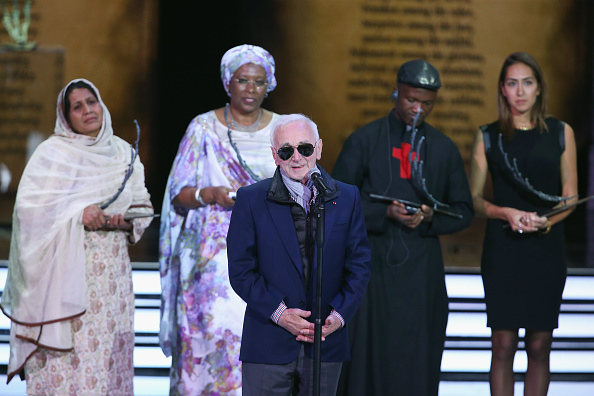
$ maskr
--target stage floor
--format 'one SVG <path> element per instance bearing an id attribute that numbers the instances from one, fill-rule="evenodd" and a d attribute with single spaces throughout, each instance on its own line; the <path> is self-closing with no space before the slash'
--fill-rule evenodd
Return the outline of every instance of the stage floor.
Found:
<path id="1" fill-rule="evenodd" d="M 442 380 L 439 396 L 489 396 L 488 374 L 490 361 L 490 331 L 487 327 L 482 282 L 478 270 L 447 268 L 446 283 L 450 300 L 450 311 L 445 349 L 442 362 Z M 555 330 L 551 360 L 552 379 L 548 396 L 594 396 L 594 271 L 570 270 L 563 297 L 559 328 Z M 133 263 L 133 281 L 136 298 L 135 327 L 137 344 L 134 351 L 134 361 L 137 374 L 134 379 L 135 396 L 168 396 L 169 381 L 168 370 L 172 360 L 164 356 L 158 345 L 160 291 L 159 274 L 154 263 Z M 8 362 L 9 348 L 8 339 L 10 323 L 6 317 L 0 314 L 0 395 L 25 396 L 25 383 L 16 378 L 6 386 L 6 367 Z M 515 395 L 523 395 L 522 373 L 526 370 L 526 357 L 522 340 L 514 364 L 514 370 L 517 374 Z M 6 273 L 5 262 L 0 261 L 0 293 L 4 287 Z"/>
<path id="2" fill-rule="evenodd" d="M 489 385 L 485 382 L 469 382 L 454 381 L 450 382 L 440 382 L 439 396 L 489 396 Z M 164 396 L 168 395 L 169 378 L 165 377 L 155 377 L 137 376 L 134 380 L 135 396 Z M 548 396 L 590 396 L 594 395 L 594 382 L 565 382 L 553 381 L 548 392 Z M 17 379 L 12 381 L 9 385 L 5 385 L 6 381 L 6 376 L 0 376 L 0 395 L 13 396 L 25 396 L 25 383 Z M 523 383 L 517 382 L 515 388 L 515 395 L 519 396 L 523 394 Z"/>

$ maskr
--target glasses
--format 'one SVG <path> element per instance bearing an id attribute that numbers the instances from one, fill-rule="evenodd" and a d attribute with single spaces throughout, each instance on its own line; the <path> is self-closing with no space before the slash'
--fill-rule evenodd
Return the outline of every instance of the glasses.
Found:
<path id="1" fill-rule="evenodd" d="M 248 83 L 252 83 L 256 88 L 256 89 L 260 89 L 266 86 L 267 82 L 263 80 L 250 80 L 242 78 L 234 78 L 233 80 L 243 87 L 246 87 Z"/>
<path id="2" fill-rule="evenodd" d="M 297 146 L 284 146 L 278 149 L 277 153 L 280 159 L 284 160 L 288 160 L 292 157 L 294 153 L 294 149 L 298 149 L 297 150 L 301 156 L 309 157 L 313 154 L 314 150 L 314 145 L 309 143 L 305 143 Z"/>

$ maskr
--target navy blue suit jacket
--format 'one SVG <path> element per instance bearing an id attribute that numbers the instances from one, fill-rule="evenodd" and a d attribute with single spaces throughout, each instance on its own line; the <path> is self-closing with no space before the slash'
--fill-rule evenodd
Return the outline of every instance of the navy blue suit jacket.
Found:
<path id="1" fill-rule="evenodd" d="M 312 311 L 309 321 L 315 321 L 315 290 L 317 267 L 317 249 L 314 257 L 310 285 L 306 293 L 301 258 L 296 231 L 289 205 L 280 203 L 268 198 L 268 192 L 272 179 L 267 179 L 239 190 L 231 218 L 227 239 L 230 285 L 247 304 L 244 322 L 240 358 L 244 362 L 275 364 L 287 364 L 296 359 L 302 343 L 297 341 L 295 336 L 271 320 L 271 316 L 282 301 L 289 307 Z M 334 181 L 323 171 L 324 178 L 340 192 L 325 203 L 325 241 L 323 253 L 322 323 L 333 308 L 342 316 L 346 323 L 350 321 L 363 298 L 370 274 L 370 252 L 358 189 L 354 186 Z M 342 361 L 350 359 L 348 333 L 346 326 L 330 334 L 322 344 L 322 361 Z M 308 356 L 313 356 L 313 344 L 304 343 Z"/>

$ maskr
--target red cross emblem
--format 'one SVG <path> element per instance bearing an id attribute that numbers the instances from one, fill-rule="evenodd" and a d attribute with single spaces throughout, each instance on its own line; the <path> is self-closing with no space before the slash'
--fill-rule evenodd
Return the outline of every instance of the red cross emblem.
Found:
<path id="1" fill-rule="evenodd" d="M 407 179 L 411 179 L 411 165 L 409 161 L 409 154 L 411 150 L 411 144 L 407 143 L 402 143 L 400 148 L 393 147 L 392 156 L 400 160 L 400 174 L 401 178 Z M 412 157 L 414 162 L 417 153 L 413 152 Z"/>

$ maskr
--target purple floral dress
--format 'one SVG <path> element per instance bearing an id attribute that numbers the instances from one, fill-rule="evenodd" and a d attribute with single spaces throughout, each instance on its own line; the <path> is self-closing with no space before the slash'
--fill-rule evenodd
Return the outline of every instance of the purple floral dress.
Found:
<path id="1" fill-rule="evenodd" d="M 226 239 L 231 214 L 231 210 L 217 205 L 209 205 L 193 210 L 172 206 L 171 201 L 185 187 L 227 186 L 234 190 L 256 182 L 240 165 L 227 137 L 227 127 L 219 122 L 212 110 L 195 118 L 190 124 L 182 140 L 169 177 L 163 204 L 160 234 L 160 265 L 162 293 L 160 343 L 165 355 L 172 356 L 170 391 L 172 395 L 198 395 L 241 394 L 241 369 L 239 353 L 245 304 L 231 288 L 228 277 Z M 277 114 L 266 128 L 252 133 L 232 131 L 234 140 L 243 158 L 255 174 L 263 178 L 272 177 L 275 167 L 270 150 L 269 132 Z"/>

